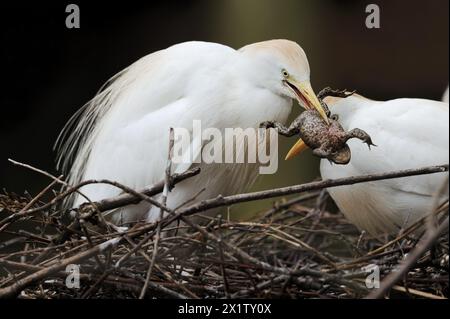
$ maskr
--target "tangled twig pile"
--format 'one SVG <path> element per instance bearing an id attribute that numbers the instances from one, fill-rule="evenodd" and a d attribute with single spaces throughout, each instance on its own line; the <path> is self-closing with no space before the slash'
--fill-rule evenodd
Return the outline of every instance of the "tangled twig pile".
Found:
<path id="1" fill-rule="evenodd" d="M 448 171 L 448 165 L 380 174 L 316 182 L 271 190 L 225 197 L 190 203 L 173 211 L 165 206 L 164 201 L 156 203 L 152 196 L 168 190 L 182 180 L 198 174 L 199 170 L 191 170 L 181 175 L 167 176 L 165 180 L 141 191 L 136 191 L 111 181 L 88 181 L 73 187 L 68 186 L 46 203 L 41 202 L 42 196 L 59 184 L 65 183 L 52 175 L 52 183 L 35 197 L 7 194 L 0 196 L 0 297 L 41 298 L 134 298 L 141 297 L 180 298 L 339 298 L 398 296 L 426 298 L 447 298 L 448 291 L 448 203 L 435 208 L 431 215 L 390 238 L 373 238 L 360 232 L 347 222 L 340 213 L 330 213 L 330 200 L 324 188 L 376 180 Z M 144 200 L 158 206 L 167 214 L 156 223 L 138 223 L 125 230 L 112 225 L 102 217 L 102 212 Z M 123 194 L 118 197 L 84 205 L 77 210 L 76 219 L 68 222 L 67 212 L 59 209 L 61 201 L 88 183 L 107 183 L 123 189 Z M 207 209 L 228 206 L 236 203 L 280 196 L 298 194 L 293 199 L 277 202 L 274 206 L 251 221 L 233 221 L 220 216 L 214 218 L 202 215 Z M 81 285 L 79 289 L 68 287 L 66 268 L 72 265 L 79 265 Z M 380 289 L 370 289 L 374 278 L 379 270 L 382 280 Z M 191 218 L 195 213 L 196 220 L 203 219 L 204 223 L 193 222 Z M 416 237 L 422 228 L 425 236 Z"/>

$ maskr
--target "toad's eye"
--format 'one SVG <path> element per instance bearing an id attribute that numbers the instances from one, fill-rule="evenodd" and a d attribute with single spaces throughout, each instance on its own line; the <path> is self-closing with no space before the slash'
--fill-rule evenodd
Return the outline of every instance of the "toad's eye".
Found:
<path id="1" fill-rule="evenodd" d="M 289 73 L 284 69 L 282 70 L 282 74 L 284 78 L 288 78 L 289 77 Z"/>

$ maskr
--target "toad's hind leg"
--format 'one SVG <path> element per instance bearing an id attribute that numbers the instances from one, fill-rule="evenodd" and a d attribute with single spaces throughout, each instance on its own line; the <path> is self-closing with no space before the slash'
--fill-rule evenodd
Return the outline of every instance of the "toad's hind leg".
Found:
<path id="1" fill-rule="evenodd" d="M 354 94 L 356 92 L 354 91 L 347 91 L 346 89 L 342 90 L 338 90 L 330 88 L 331 87 L 327 87 L 323 89 L 317 94 L 317 97 L 321 100 L 328 96 L 345 98 L 350 96 Z"/>
<path id="2" fill-rule="evenodd" d="M 336 97 L 345 98 L 354 94 L 356 92 L 354 91 L 340 90 L 336 90 L 329 87 L 325 87 L 327 88 L 322 89 L 317 95 L 321 105 L 325 111 L 327 117 L 331 117 L 331 113 L 329 109 L 327 104 L 323 101 L 324 98 L 328 96 Z"/>
<path id="3" fill-rule="evenodd" d="M 356 138 L 361 140 L 368 145 L 368 146 L 370 150 L 371 146 L 376 146 L 372 141 L 372 140 L 369 134 L 365 132 L 365 131 L 358 128 L 356 128 L 346 133 L 346 141 L 352 138 Z"/>

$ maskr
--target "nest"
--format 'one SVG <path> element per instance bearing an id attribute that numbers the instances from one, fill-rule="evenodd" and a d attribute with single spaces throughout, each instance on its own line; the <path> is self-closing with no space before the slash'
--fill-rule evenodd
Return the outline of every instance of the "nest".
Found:
<path id="1" fill-rule="evenodd" d="M 426 219 L 421 220 L 394 236 L 372 237 L 352 226 L 335 207 L 324 189 L 329 183 L 320 182 L 310 183 L 316 185 L 288 200 L 282 199 L 249 221 L 234 221 L 224 216 L 209 217 L 202 214 L 210 207 L 227 206 L 248 195 L 221 197 L 192 204 L 187 208 L 173 212 L 156 223 L 137 223 L 126 229 L 117 227 L 104 220 L 101 211 L 115 205 L 124 205 L 132 201 L 149 200 L 151 195 L 168 188 L 168 179 L 153 187 L 137 192 L 121 186 L 125 193 L 114 200 L 88 204 L 78 208 L 75 220 L 68 219 L 66 210 L 60 209 L 58 204 L 78 188 L 74 187 L 62 192 L 55 192 L 53 199 L 44 202 L 41 195 L 49 191 L 57 182 L 57 178 L 38 196 L 20 196 L 5 192 L 0 199 L 0 297 L 37 298 L 269 298 L 358 298 L 365 297 L 448 298 L 448 233 L 441 231 L 448 224 L 448 202 L 434 211 L 435 221 L 442 224 L 431 233 L 425 231 L 425 236 L 419 236 Z M 190 176 L 176 176 L 169 179 L 171 183 Z M 271 193 L 275 196 L 280 193 L 279 189 Z M 400 273 L 400 278 L 390 278 Z M 265 197 L 258 193 L 257 199 Z"/>

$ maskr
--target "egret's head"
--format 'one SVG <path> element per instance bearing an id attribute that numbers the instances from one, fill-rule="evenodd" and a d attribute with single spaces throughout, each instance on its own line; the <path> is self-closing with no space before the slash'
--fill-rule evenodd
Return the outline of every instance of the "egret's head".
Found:
<path id="1" fill-rule="evenodd" d="M 254 73 L 263 78 L 259 79 L 278 94 L 297 100 L 300 105 L 307 110 L 315 107 L 328 124 L 328 119 L 325 112 L 311 86 L 310 81 L 310 70 L 308 61 L 305 53 L 301 47 L 296 43 L 292 41 L 280 39 L 261 42 L 248 45 L 239 50 L 253 59 L 257 59 L 259 63 L 258 67 L 263 68 L 265 72 L 256 72 Z"/>

